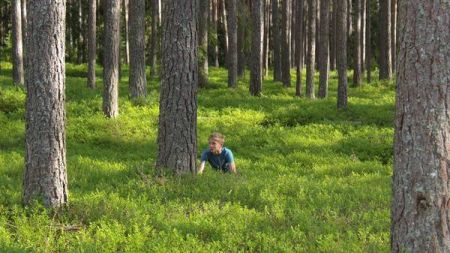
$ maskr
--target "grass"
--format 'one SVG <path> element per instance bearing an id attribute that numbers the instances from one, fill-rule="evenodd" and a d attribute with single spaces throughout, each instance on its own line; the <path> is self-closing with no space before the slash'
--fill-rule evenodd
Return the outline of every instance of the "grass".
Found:
<path id="1" fill-rule="evenodd" d="M 263 252 L 389 252 L 389 240 L 392 158 L 394 95 L 395 91 L 392 83 L 369 83 L 360 88 L 349 88 L 349 110 L 336 110 L 337 78 L 335 72 L 330 75 L 330 94 L 327 100 L 312 100 L 294 97 L 294 88 L 283 88 L 281 83 L 264 81 L 262 97 L 250 97 L 248 90 L 248 77 L 241 80 L 236 91 L 226 88 L 227 71 L 223 69 L 210 68 L 210 87 L 199 91 L 198 104 L 198 132 L 199 154 L 207 145 L 207 136 L 213 131 L 221 131 L 227 136 L 226 145 L 234 151 L 239 175 L 217 173 L 208 168 L 202 176 L 192 176 L 157 178 L 154 167 L 157 149 L 158 80 L 149 81 L 149 99 L 141 106 L 134 106 L 128 99 L 126 68 L 120 82 L 120 117 L 112 120 L 104 117 L 101 108 L 101 68 L 97 70 L 97 88 L 93 90 L 86 89 L 86 66 L 67 64 L 66 95 L 67 125 L 67 165 L 69 181 L 70 205 L 57 211 L 48 211 L 37 203 L 30 207 L 22 207 L 21 202 L 24 161 L 24 90 L 12 86 L 11 65 L 3 61 L 1 65 L 0 89 L 0 251 L 11 252 L 230 252 L 242 251 Z"/>

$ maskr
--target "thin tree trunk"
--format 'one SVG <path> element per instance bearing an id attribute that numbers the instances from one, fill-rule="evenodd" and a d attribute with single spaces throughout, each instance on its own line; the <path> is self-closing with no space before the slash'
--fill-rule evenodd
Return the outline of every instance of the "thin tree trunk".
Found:
<path id="1" fill-rule="evenodd" d="M 261 94 L 262 86 L 262 53 L 263 23 L 263 14 L 264 4 L 263 0 L 254 0 L 252 3 L 252 22 L 253 26 L 252 43 L 251 73 L 250 74 L 250 94 L 254 96 L 258 96 Z"/>
<path id="2" fill-rule="evenodd" d="M 396 70 L 396 57 L 397 53 L 396 48 L 397 48 L 396 41 L 397 20 L 397 0 L 391 0 L 391 53 L 392 65 L 391 63 L 392 69 L 392 73 L 394 74 Z"/>
<path id="3" fill-rule="evenodd" d="M 366 64 L 367 78 L 367 82 L 370 83 L 371 81 L 371 62 L 372 58 L 371 51 L 371 19 L 370 15 L 371 15 L 370 1 L 368 0 L 366 7 L 366 44 L 365 48 L 366 52 Z"/>
<path id="4" fill-rule="evenodd" d="M 27 63 L 26 80 L 25 86 L 27 90 L 26 107 L 26 130 L 25 169 L 23 185 L 24 193 L 23 198 L 24 204 L 31 204 L 34 200 L 41 201 L 48 207 L 59 207 L 68 202 L 68 186 L 66 166 L 65 112 L 64 108 L 65 94 L 65 57 L 65 0 L 29 0 L 28 5 L 28 18 L 27 55 L 26 59 Z"/>
<path id="5" fill-rule="evenodd" d="M 237 19 L 236 0 L 227 0 L 227 10 L 228 16 L 227 14 L 228 21 L 227 19 L 228 25 L 228 34 L 229 42 L 228 55 L 227 60 L 228 58 L 227 68 L 228 66 L 228 87 L 232 88 L 236 88 L 237 82 L 237 66 L 238 62 L 237 53 Z"/>
<path id="6" fill-rule="evenodd" d="M 27 0 L 22 0 L 22 19 L 22 41 L 25 42 L 27 35 Z"/>
<path id="7" fill-rule="evenodd" d="M 284 87 L 290 87 L 291 78 L 290 73 L 290 59 L 291 55 L 290 50 L 290 40 L 289 36 L 290 24 L 290 10 L 291 0 L 282 0 L 282 25 L 281 29 L 282 35 L 281 33 L 282 41 L 281 53 L 282 75 L 282 80 Z"/>
<path id="8" fill-rule="evenodd" d="M 336 36 L 336 61 L 338 72 L 338 86 L 337 109 L 346 109 L 347 107 L 347 51 L 347 1 L 342 1 L 341 4 L 338 4 L 336 10 L 336 29 L 337 27 Z"/>
<path id="9" fill-rule="evenodd" d="M 84 47 L 83 28 L 83 21 L 82 16 L 83 18 L 82 5 L 82 1 L 80 0 L 78 0 L 78 29 L 77 48 L 77 63 L 80 64 L 84 61 L 83 55 Z"/>
<path id="10" fill-rule="evenodd" d="M 22 32 L 22 19 L 21 10 L 22 12 L 21 4 L 21 0 L 13 0 L 12 3 L 12 48 L 13 53 L 12 57 L 13 61 L 13 83 L 20 86 L 24 84 L 24 76 L 23 55 Z"/>
<path id="11" fill-rule="evenodd" d="M 303 29 L 304 25 L 303 18 L 304 0 L 299 0 L 297 4 L 296 21 L 297 22 L 296 27 L 296 52 L 296 96 L 299 97 L 303 94 L 301 92 L 302 88 L 302 80 L 303 54 L 303 35 L 304 31 Z"/>
<path id="12" fill-rule="evenodd" d="M 217 41 L 218 35 L 218 1 L 221 1 L 219 0 L 212 0 L 213 3 L 212 8 L 212 20 L 213 30 L 215 34 L 216 38 L 216 39 L 213 52 L 213 59 L 214 65 L 215 67 L 219 67 L 219 52 L 218 39 Z"/>
<path id="13" fill-rule="evenodd" d="M 328 88 L 329 66 L 329 6 L 330 8 L 329 0 L 321 0 L 320 3 L 320 30 L 321 36 L 320 34 L 319 48 L 320 46 L 319 55 L 319 62 L 318 62 L 320 74 L 319 81 L 319 89 L 318 98 L 326 98 L 328 94 Z"/>
<path id="14" fill-rule="evenodd" d="M 357 87 L 361 86 L 361 61 L 362 63 L 361 56 L 361 9 L 360 11 L 361 6 L 360 4 L 361 0 L 355 0 L 355 9 L 354 13 L 355 17 L 354 24 L 355 39 L 354 52 L 354 59 L 353 64 L 354 62 L 353 81 L 353 87 Z"/>
<path id="15" fill-rule="evenodd" d="M 238 56 L 237 73 L 238 77 L 242 77 L 244 76 L 245 68 L 246 64 L 244 47 L 246 32 L 246 17 L 244 16 L 246 12 L 244 11 L 239 13 L 238 14 L 238 29 L 237 27 L 238 32 L 237 37 L 237 52 Z M 242 0 L 238 0 L 238 9 L 243 11 L 245 7 L 246 9 L 246 5 Z M 239 16 L 239 14 L 241 15 L 243 16 Z"/>
<path id="16" fill-rule="evenodd" d="M 130 55 L 129 36 L 129 0 L 123 0 L 124 16 L 125 22 L 124 20 L 125 36 L 125 61 L 126 65 L 129 65 L 130 61 Z"/>
<path id="17" fill-rule="evenodd" d="M 379 36 L 380 44 L 379 75 L 379 79 L 390 79 L 392 78 L 391 43 L 391 27 L 390 23 L 391 19 L 391 0 L 380 0 L 379 22 L 380 28 Z"/>
<path id="18" fill-rule="evenodd" d="M 361 17 L 360 30 L 360 44 L 361 44 L 360 48 L 360 52 L 361 58 L 360 57 L 361 75 L 361 79 L 363 79 L 363 74 L 365 70 L 365 55 L 366 35 L 366 8 L 367 0 L 360 0 L 361 7 L 360 8 Z"/>
<path id="19" fill-rule="evenodd" d="M 228 62 L 227 58 L 228 56 L 229 41 L 228 36 L 228 30 L 227 19 L 227 15 L 228 15 L 226 10 L 225 3 L 226 0 L 221 0 L 221 17 L 223 26 L 224 34 L 224 39 L 225 43 L 224 47 L 225 57 L 225 62 Z"/>
<path id="20" fill-rule="evenodd" d="M 130 16 L 129 23 L 130 35 L 129 33 L 130 45 L 130 65 L 129 88 L 130 95 L 132 100 L 138 100 L 147 96 L 145 65 L 145 0 L 129 0 L 129 12 Z"/>
<path id="21" fill-rule="evenodd" d="M 268 5 L 267 0 L 263 0 L 265 1 L 264 20 L 264 27 L 263 48 L 263 76 L 267 78 L 269 71 L 269 36 L 270 30 L 269 32 L 270 26 L 270 21 L 269 17 L 270 13 L 270 2 Z"/>
<path id="22" fill-rule="evenodd" d="M 177 174 L 192 173 L 196 172 L 197 134 L 197 99 L 198 69 L 198 47 L 197 28 L 198 2 L 190 0 L 166 0 L 163 9 L 162 66 L 162 72 L 160 98 L 160 109 L 158 135 L 158 156 L 156 166 L 159 170 L 169 170 Z"/>
<path id="23" fill-rule="evenodd" d="M 103 101 L 103 112 L 107 117 L 112 118 L 117 117 L 119 112 L 118 103 L 118 86 L 119 82 L 120 40 L 120 13 L 121 1 L 119 0 L 104 1 L 105 6 L 104 10 L 105 16 L 104 44 L 103 45 L 104 50 L 103 55 L 104 58 L 103 63 L 103 80 L 104 84 Z"/>
<path id="24" fill-rule="evenodd" d="M 208 22 L 209 4 L 209 0 L 199 0 L 199 24 L 198 28 L 199 44 L 199 53 L 198 57 L 199 61 L 199 69 L 198 73 L 199 83 L 199 87 L 206 87 L 208 83 L 208 67 L 209 69 L 208 60 Z"/>
<path id="25" fill-rule="evenodd" d="M 315 15 L 317 14 L 316 7 L 316 0 L 308 0 L 308 49 L 306 61 L 306 66 L 307 70 L 306 77 L 306 94 L 308 98 L 315 98 L 314 89 L 314 83 L 315 61 L 315 47 L 316 47 L 315 43 L 316 35 L 315 37 L 316 27 L 316 19 Z"/>
<path id="26" fill-rule="evenodd" d="M 332 9 L 331 20 L 330 39 L 330 69 L 334 71 L 336 68 L 336 16 L 337 0 L 332 0 Z"/>
<path id="27" fill-rule="evenodd" d="M 279 6 L 278 0 L 272 0 L 272 16 L 273 30 L 274 52 L 274 81 L 282 81 L 281 59 L 281 40 L 280 25 L 279 10 L 278 6 Z"/>
<path id="28" fill-rule="evenodd" d="M 88 34 L 89 32 L 88 39 L 88 82 L 87 86 L 92 89 L 95 89 L 96 85 L 96 77 L 95 73 L 96 59 L 96 13 L 97 9 L 96 0 L 89 0 L 89 5 L 88 28 Z"/>
<path id="29" fill-rule="evenodd" d="M 151 14 L 151 36 L 150 55 L 149 53 L 150 61 L 150 76 L 153 77 L 157 75 L 156 67 L 157 57 L 156 53 L 158 45 L 159 38 L 158 34 L 159 18 L 158 19 L 159 13 L 159 1 L 157 0 L 150 0 L 151 2 L 152 13 Z"/>
<path id="30" fill-rule="evenodd" d="M 391 252 L 450 252 L 450 235 L 449 231 L 450 217 L 450 179 L 450 165 L 449 161 L 450 153 L 450 53 L 450 2 L 446 1 L 433 2 L 416 0 L 399 1 L 398 12 L 399 55 L 398 53 L 394 157 L 394 168 L 392 186 L 393 192 L 391 214 Z"/>

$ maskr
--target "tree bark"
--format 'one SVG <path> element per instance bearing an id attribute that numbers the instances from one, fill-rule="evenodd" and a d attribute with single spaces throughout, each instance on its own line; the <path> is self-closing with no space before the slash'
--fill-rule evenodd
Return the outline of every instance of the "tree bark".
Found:
<path id="1" fill-rule="evenodd" d="M 336 61 L 338 72 L 338 86 L 337 109 L 346 109 L 347 107 L 347 70 L 347 1 L 342 1 L 341 4 L 338 4 L 336 10 L 336 29 Z"/>
<path id="2" fill-rule="evenodd" d="M 330 3 L 329 5 L 329 0 L 321 0 L 320 3 L 320 33 L 319 50 L 319 62 L 318 62 L 320 74 L 319 81 L 319 91 L 318 98 L 326 98 L 328 94 L 328 88 L 329 66 L 329 9 Z"/>
<path id="3" fill-rule="evenodd" d="M 397 49 L 396 40 L 397 20 L 397 0 L 391 0 L 391 49 L 392 65 L 391 63 L 392 69 L 392 70 L 393 75 L 396 71 L 396 61 Z"/>
<path id="4" fill-rule="evenodd" d="M 125 61 L 126 65 L 129 65 L 130 61 L 130 57 L 129 32 L 129 1 L 131 0 L 123 0 L 124 16 L 125 39 Z"/>
<path id="5" fill-rule="evenodd" d="M 353 87 L 357 87 L 361 86 L 361 61 L 362 63 L 361 54 L 361 9 L 360 11 L 361 6 L 360 4 L 361 0 L 355 0 L 355 9 L 354 13 L 355 17 L 354 24 L 355 40 L 353 62 L 354 66 L 353 77 Z"/>
<path id="6" fill-rule="evenodd" d="M 278 2 L 278 0 L 272 0 L 272 20 L 273 26 L 274 56 L 274 64 L 273 62 L 274 68 L 274 81 L 282 81 L 281 59 L 281 43 L 280 24 Z"/>
<path id="7" fill-rule="evenodd" d="M 199 25 L 198 29 L 199 43 L 199 56 L 198 54 L 199 62 L 199 69 L 198 73 L 199 83 L 199 87 L 206 87 L 208 83 L 208 66 L 209 68 L 208 61 L 208 24 L 209 4 L 209 0 L 199 0 Z"/>
<path id="8" fill-rule="evenodd" d="M 213 5 L 212 6 L 212 14 L 211 12 L 212 18 L 212 23 L 214 34 L 215 32 L 216 39 L 213 52 L 213 59 L 214 65 L 215 67 L 219 67 L 219 60 L 218 53 L 219 55 L 218 39 L 217 41 L 218 35 L 218 1 L 221 1 L 219 0 L 212 0 Z"/>
<path id="9" fill-rule="evenodd" d="M 398 18 L 399 49 L 397 69 L 397 87 L 394 155 L 393 192 L 391 215 L 391 252 L 450 252 L 450 236 L 449 232 L 450 216 L 449 204 L 450 200 L 450 183 L 449 179 L 450 169 L 449 157 L 450 149 L 450 53 L 450 2 L 446 1 L 431 2 L 416 0 L 398 2 Z"/>
<path id="10" fill-rule="evenodd" d="M 390 33 L 391 28 L 390 24 L 391 18 L 391 0 L 380 0 L 380 7 L 379 20 L 380 30 L 379 34 L 380 44 L 379 75 L 379 79 L 383 80 L 384 79 L 392 79 L 391 52 L 391 31 Z"/>
<path id="11" fill-rule="evenodd" d="M 48 207 L 59 207 L 68 202 L 68 185 L 66 167 L 65 117 L 64 103 L 65 99 L 65 58 L 65 0 L 31 0 L 28 2 L 29 12 L 27 46 L 27 62 L 26 81 L 25 85 L 27 90 L 26 107 L 26 132 L 25 169 L 23 187 L 24 191 L 23 200 L 25 204 L 29 204 L 36 200 L 41 201 Z"/>
<path id="12" fill-rule="evenodd" d="M 107 117 L 112 118 L 117 117 L 119 112 L 118 103 L 119 68 L 120 36 L 120 12 L 121 0 L 104 1 L 105 6 L 104 11 L 105 19 L 104 42 L 103 49 L 104 47 L 103 58 L 103 80 L 104 84 L 103 101 L 103 112 Z"/>
<path id="13" fill-rule="evenodd" d="M 167 169 L 177 174 L 183 174 L 189 172 L 196 173 L 197 133 L 197 107 L 198 57 L 197 18 L 198 2 L 194 0 L 168 0 L 164 3 L 162 50 L 162 72 L 160 98 L 160 109 L 158 135 L 158 157 L 156 166 L 160 170 Z"/>
<path id="14" fill-rule="evenodd" d="M 252 2 L 252 22 L 253 26 L 252 37 L 252 53 L 251 62 L 250 85 L 250 94 L 254 96 L 260 96 L 262 88 L 262 51 L 263 25 L 263 14 L 264 4 L 263 0 L 256 0 Z"/>
<path id="15" fill-rule="evenodd" d="M 228 61 L 227 65 L 228 69 L 228 87 L 232 88 L 236 88 L 237 82 L 237 66 L 238 62 L 237 53 L 237 31 L 236 0 L 227 0 L 227 4 L 228 32 L 229 43 L 228 58 L 227 56 Z"/>
<path id="16" fill-rule="evenodd" d="M 316 15 L 317 13 L 316 8 L 317 8 L 315 0 L 308 0 L 308 49 L 306 61 L 306 66 L 307 70 L 306 77 L 306 94 L 308 98 L 315 98 L 314 89 L 314 83 L 315 61 L 315 47 L 316 35 L 315 37 L 316 29 Z"/>
<path id="17" fill-rule="evenodd" d="M 304 4 L 304 0 L 300 0 L 297 4 L 296 21 L 297 22 L 296 27 L 296 82 L 296 96 L 299 97 L 303 94 L 301 92 L 302 88 L 302 80 L 303 54 L 303 35 L 304 31 L 303 29 L 304 25 L 303 18 Z"/>
<path id="18" fill-rule="evenodd" d="M 95 73 L 96 59 L 96 13 L 97 9 L 96 0 L 89 0 L 89 4 L 88 27 L 88 82 L 87 86 L 92 89 L 95 89 L 96 85 L 96 77 Z"/>
<path id="19" fill-rule="evenodd" d="M 21 9 L 22 15 L 22 39 L 23 43 L 25 42 L 27 35 L 27 0 L 22 0 L 22 11 Z"/>
<path id="20" fill-rule="evenodd" d="M 284 87 L 290 87 L 291 78 L 290 73 L 290 59 L 291 55 L 290 44 L 290 38 L 289 34 L 290 28 L 290 10 L 291 0 L 282 0 L 282 23 L 281 32 L 282 43 L 281 52 L 282 76 L 282 80 Z"/>
<path id="21" fill-rule="evenodd" d="M 157 52 L 159 38 L 158 34 L 159 20 L 159 1 L 157 0 L 150 0 L 151 2 L 151 11 L 152 9 L 151 18 L 151 42 L 149 55 L 150 59 L 150 76 L 153 77 L 157 75 L 156 67 L 157 57 Z"/>
<path id="22" fill-rule="evenodd" d="M 13 53 L 12 57 L 13 61 L 13 83 L 16 85 L 24 85 L 24 77 L 23 54 L 22 31 L 22 17 L 21 10 L 22 12 L 21 4 L 21 0 L 13 0 L 12 3 L 12 49 Z"/>
<path id="23" fill-rule="evenodd" d="M 366 42 L 365 46 L 366 56 L 366 62 L 365 60 L 366 65 L 367 77 L 367 82 L 370 83 L 371 81 L 371 62 L 372 58 L 371 49 L 371 19 L 370 15 L 371 15 L 370 1 L 369 0 L 367 1 L 366 10 Z"/>
<path id="24" fill-rule="evenodd" d="M 246 11 L 239 12 L 237 18 L 238 16 L 238 20 L 237 49 L 238 58 L 237 69 L 237 74 L 239 77 L 243 77 L 244 75 L 246 63 L 245 54 L 245 42 L 247 19 L 246 9 L 247 7 L 243 0 L 238 0 L 239 5 L 238 9 L 240 10 L 244 10 Z"/>
<path id="25" fill-rule="evenodd" d="M 129 88 L 130 95 L 132 100 L 146 97 L 147 94 L 145 66 L 145 0 L 129 0 L 129 15 L 130 13 L 129 23 L 130 35 L 129 33 L 130 51 L 130 65 Z"/>
<path id="26" fill-rule="evenodd" d="M 336 16 L 337 0 L 332 0 L 332 10 L 331 19 L 330 42 L 330 68 L 331 70 L 335 70 L 336 68 Z"/>
<path id="27" fill-rule="evenodd" d="M 361 0 L 360 3 L 360 14 L 361 18 L 360 29 L 360 56 L 361 76 L 360 74 L 362 80 L 363 78 L 364 73 L 365 69 L 365 55 L 366 35 L 366 8 L 367 0 Z"/>

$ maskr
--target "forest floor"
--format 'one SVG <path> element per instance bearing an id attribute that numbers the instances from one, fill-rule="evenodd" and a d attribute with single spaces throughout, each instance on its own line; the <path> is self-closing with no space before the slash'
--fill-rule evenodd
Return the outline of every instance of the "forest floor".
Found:
<path id="1" fill-rule="evenodd" d="M 0 252 L 234 252 L 241 251 L 264 252 L 389 252 L 389 240 L 394 106 L 395 88 L 393 82 L 374 82 L 359 88 L 349 88 L 349 108 L 345 111 L 336 109 L 337 78 L 335 72 L 331 73 L 329 98 L 324 100 L 295 98 L 295 81 L 292 88 L 284 88 L 280 82 L 264 81 L 262 97 L 250 97 L 248 90 L 248 73 L 235 90 L 227 89 L 227 73 L 225 69 L 210 68 L 210 87 L 198 91 L 198 156 L 207 146 L 207 136 L 214 131 L 221 131 L 226 137 L 225 146 L 233 150 L 239 175 L 217 173 L 207 165 L 204 175 L 156 178 L 154 166 L 157 151 L 158 93 L 158 80 L 150 80 L 148 100 L 134 106 L 128 99 L 128 71 L 124 68 L 120 86 L 120 116 L 116 119 L 106 119 L 102 113 L 102 71 L 97 69 L 97 87 L 94 91 L 86 88 L 86 66 L 67 64 L 66 74 L 67 146 L 67 161 L 70 201 L 67 207 L 51 212 L 37 204 L 24 208 L 21 203 L 24 162 L 24 90 L 12 86 L 10 63 L 2 62 L 0 76 Z"/>

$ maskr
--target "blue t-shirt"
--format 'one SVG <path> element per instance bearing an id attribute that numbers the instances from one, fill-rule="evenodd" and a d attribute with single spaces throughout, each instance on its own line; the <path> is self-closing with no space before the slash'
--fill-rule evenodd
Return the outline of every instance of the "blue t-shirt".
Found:
<path id="1" fill-rule="evenodd" d="M 211 166 L 215 169 L 217 170 L 221 170 L 225 172 L 229 172 L 229 165 L 234 162 L 234 159 L 233 154 L 231 150 L 223 146 L 222 151 L 219 155 L 215 155 L 208 149 L 204 150 L 201 157 L 201 161 L 208 161 Z"/>

